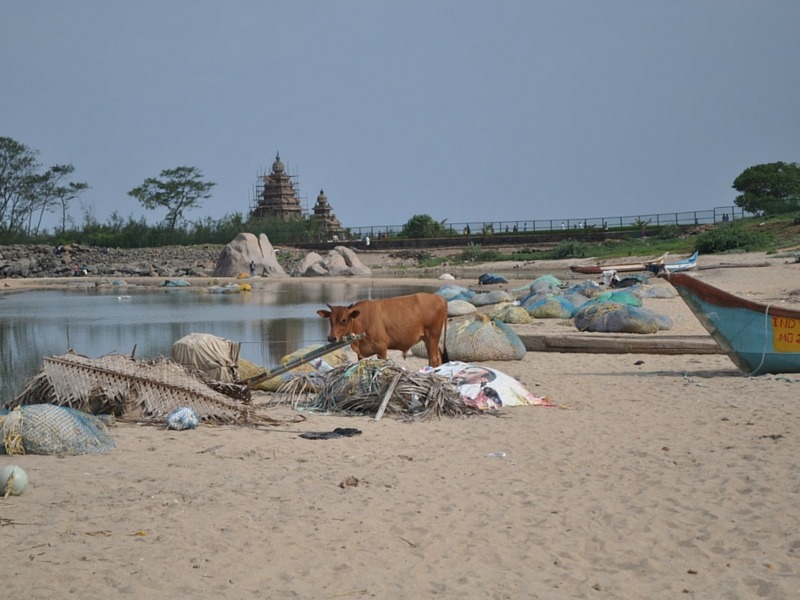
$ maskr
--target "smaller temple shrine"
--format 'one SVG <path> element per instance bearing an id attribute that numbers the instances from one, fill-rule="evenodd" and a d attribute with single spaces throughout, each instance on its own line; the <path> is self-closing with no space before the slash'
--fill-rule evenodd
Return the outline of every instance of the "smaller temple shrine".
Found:
<path id="1" fill-rule="evenodd" d="M 340 236 L 344 230 L 338 218 L 333 213 L 324 190 L 321 189 L 316 201 L 313 211 L 313 217 L 318 220 L 320 232 L 324 237 Z"/>
<path id="2" fill-rule="evenodd" d="M 288 175 L 285 171 L 285 166 L 281 160 L 278 152 L 269 174 L 260 177 L 261 181 L 256 185 L 256 203 L 251 212 L 252 216 L 258 219 L 279 220 L 286 221 L 303 218 L 303 211 L 296 187 L 295 176 Z"/>

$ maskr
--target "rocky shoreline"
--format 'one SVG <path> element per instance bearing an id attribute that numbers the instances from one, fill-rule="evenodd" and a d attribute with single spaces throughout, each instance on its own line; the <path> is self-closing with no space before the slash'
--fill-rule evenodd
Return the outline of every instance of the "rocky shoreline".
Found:
<path id="1" fill-rule="evenodd" d="M 167 278 L 212 276 L 215 264 L 222 250 L 223 245 L 171 246 L 152 248 L 123 249 L 119 248 L 102 248 L 75 244 L 70 246 L 56 247 L 48 245 L 20 245 L 0 246 L 0 278 L 54 278 L 75 276 L 76 268 L 80 274 L 85 269 L 86 275 L 96 277 L 160 277 Z"/>

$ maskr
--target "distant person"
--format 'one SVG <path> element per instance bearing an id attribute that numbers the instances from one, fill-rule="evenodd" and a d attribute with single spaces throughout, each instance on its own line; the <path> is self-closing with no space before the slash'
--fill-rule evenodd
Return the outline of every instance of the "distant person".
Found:
<path id="1" fill-rule="evenodd" d="M 254 262 L 255 261 L 250 260 L 252 261 L 249 264 L 249 273 L 250 277 L 254 277 L 255 275 L 255 270 L 256 266 Z"/>
<path id="2" fill-rule="evenodd" d="M 370 245 L 370 238 L 368 234 L 364 239 L 365 243 L 365 247 L 367 247 L 367 249 Z"/>

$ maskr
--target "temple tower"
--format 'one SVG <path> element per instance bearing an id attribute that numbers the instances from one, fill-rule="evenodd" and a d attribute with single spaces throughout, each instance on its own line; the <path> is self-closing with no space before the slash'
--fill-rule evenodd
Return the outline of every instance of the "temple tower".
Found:
<path id="1" fill-rule="evenodd" d="M 333 213 L 324 190 L 321 189 L 319 195 L 317 196 L 316 203 L 313 210 L 314 214 L 314 218 L 318 220 L 320 225 L 320 232 L 326 236 L 337 236 L 344 232 L 339 219 Z"/>
<path id="2" fill-rule="evenodd" d="M 251 214 L 258 219 L 279 220 L 286 221 L 303 218 L 302 207 L 297 193 L 295 177 L 286 174 L 284 165 L 278 152 L 275 157 L 270 174 L 261 176 L 261 182 L 257 187 L 257 203 Z"/>

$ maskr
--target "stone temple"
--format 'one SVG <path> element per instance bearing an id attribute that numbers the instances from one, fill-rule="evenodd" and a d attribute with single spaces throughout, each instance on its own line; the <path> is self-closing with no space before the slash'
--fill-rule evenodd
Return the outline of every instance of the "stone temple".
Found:
<path id="1" fill-rule="evenodd" d="M 269 174 L 260 176 L 260 181 L 256 186 L 257 199 L 256 204 L 251 213 L 256 219 L 277 220 L 286 221 L 303 218 L 303 212 L 296 185 L 296 176 L 291 176 L 286 173 L 284 165 L 278 152 Z"/>
<path id="2" fill-rule="evenodd" d="M 338 237 L 343 233 L 343 229 L 339 220 L 333 213 L 323 189 L 321 189 L 316 201 L 313 211 L 314 217 L 319 223 L 319 233 L 325 238 L 334 236 Z"/>
<path id="3" fill-rule="evenodd" d="M 286 168 L 278 152 L 268 175 L 260 175 L 256 188 L 256 199 L 251 211 L 252 217 L 259 220 L 282 221 L 289 221 L 308 217 L 317 220 L 319 224 L 318 231 L 320 236 L 325 239 L 339 236 L 345 231 L 338 218 L 333 213 L 324 190 L 320 190 L 312 215 L 305 215 L 298 193 L 297 176 L 286 174 Z"/>

